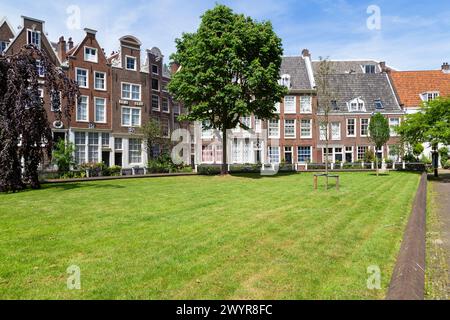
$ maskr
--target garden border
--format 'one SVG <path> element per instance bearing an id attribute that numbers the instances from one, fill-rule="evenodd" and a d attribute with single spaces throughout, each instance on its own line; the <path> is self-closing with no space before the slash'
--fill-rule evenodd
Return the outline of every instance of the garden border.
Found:
<path id="1" fill-rule="evenodd" d="M 396 265 L 391 280 L 386 300 L 424 300 L 425 282 L 426 254 L 426 219 L 427 197 L 427 173 L 423 173 L 419 185 L 414 202 L 411 215 L 407 226 L 405 232 L 399 255 L 398 254 Z"/>

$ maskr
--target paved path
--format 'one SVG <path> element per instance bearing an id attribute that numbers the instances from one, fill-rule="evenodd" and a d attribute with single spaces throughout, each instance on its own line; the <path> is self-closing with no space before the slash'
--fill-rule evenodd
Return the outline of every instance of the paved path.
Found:
<path id="1" fill-rule="evenodd" d="M 444 171 L 440 173 L 440 179 L 433 182 L 433 189 L 436 195 L 435 198 L 437 212 L 441 225 L 441 235 L 444 247 L 447 254 L 447 266 L 450 266 L 450 171 Z M 450 294 L 450 284 L 448 284 L 447 292 Z M 449 269 L 449 280 L 450 278 L 450 267 Z"/>

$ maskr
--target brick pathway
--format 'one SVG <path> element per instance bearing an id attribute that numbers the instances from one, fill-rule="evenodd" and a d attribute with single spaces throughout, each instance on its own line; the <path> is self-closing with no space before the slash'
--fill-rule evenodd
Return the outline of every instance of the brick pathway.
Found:
<path id="1" fill-rule="evenodd" d="M 436 195 L 435 198 L 435 207 L 437 208 L 437 212 L 441 225 L 441 235 L 444 247 L 447 254 L 447 266 L 450 266 L 450 171 L 445 171 L 440 173 L 440 177 L 438 181 L 433 181 L 433 189 Z M 448 284 L 447 292 L 450 294 L 450 284 Z M 450 267 L 449 269 L 449 280 L 450 278 Z"/>

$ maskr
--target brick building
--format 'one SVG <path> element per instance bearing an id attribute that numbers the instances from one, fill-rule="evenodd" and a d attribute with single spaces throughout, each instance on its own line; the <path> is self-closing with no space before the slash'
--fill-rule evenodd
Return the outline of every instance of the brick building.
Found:
<path id="1" fill-rule="evenodd" d="M 0 54 L 1 54 L 6 51 L 6 50 L 9 45 L 13 40 L 15 36 L 15 34 L 14 30 L 9 22 L 6 17 L 5 17 L 0 20 Z"/>

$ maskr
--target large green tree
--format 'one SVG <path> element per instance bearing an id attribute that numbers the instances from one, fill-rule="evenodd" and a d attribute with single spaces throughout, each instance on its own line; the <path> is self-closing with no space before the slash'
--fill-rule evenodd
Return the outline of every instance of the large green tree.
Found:
<path id="1" fill-rule="evenodd" d="M 420 112 L 406 116 L 405 120 L 398 129 L 404 141 L 412 145 L 419 143 L 429 143 L 437 155 L 439 144 L 450 145 L 450 97 L 446 98 L 440 98 L 424 103 L 421 108 Z M 437 168 L 435 168 L 435 175 L 438 174 Z"/>
<path id="2" fill-rule="evenodd" d="M 281 40 L 275 33 L 270 22 L 259 22 L 240 14 L 236 14 L 228 7 L 219 4 L 213 9 L 208 11 L 203 15 L 199 29 L 194 33 L 185 33 L 181 38 L 176 40 L 177 52 L 170 58 L 181 66 L 178 72 L 173 76 L 169 89 L 177 101 L 182 101 L 188 110 L 188 115 L 183 119 L 193 121 L 202 121 L 209 124 L 203 129 L 215 129 L 222 132 L 223 154 L 222 174 L 227 174 L 227 130 L 233 129 L 239 126 L 248 129 L 241 121 L 241 117 L 254 115 L 261 119 L 275 118 L 275 104 L 281 101 L 286 92 L 285 88 L 279 84 L 281 62 L 283 53 Z"/>
<path id="3" fill-rule="evenodd" d="M 381 149 L 390 139 L 390 129 L 388 119 L 384 117 L 381 113 L 377 113 L 372 116 L 369 127 L 369 140 L 373 142 L 377 150 Z M 375 157 L 377 177 L 379 174 L 378 156 L 376 153 Z"/>

